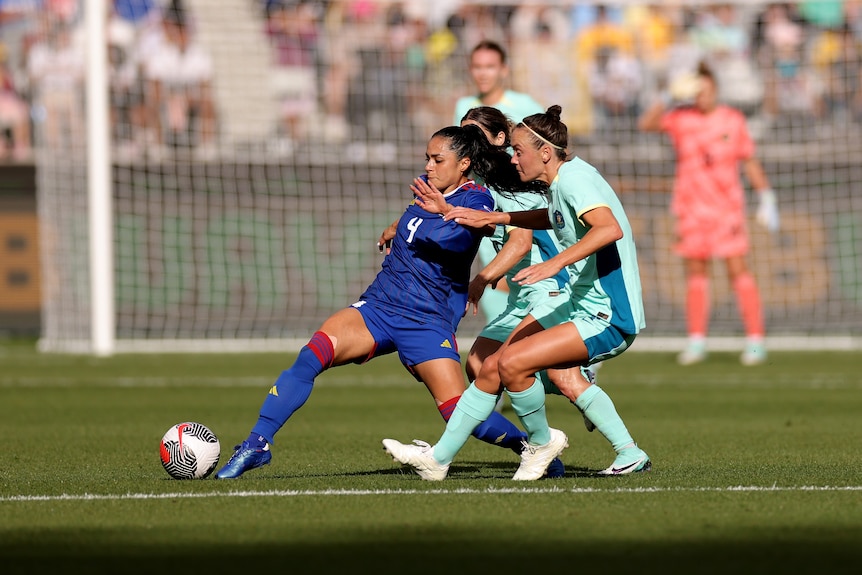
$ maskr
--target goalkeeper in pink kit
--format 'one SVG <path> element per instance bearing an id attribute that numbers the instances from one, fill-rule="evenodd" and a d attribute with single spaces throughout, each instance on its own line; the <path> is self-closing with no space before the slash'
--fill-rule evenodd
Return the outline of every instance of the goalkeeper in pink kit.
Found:
<path id="1" fill-rule="evenodd" d="M 745 261 L 750 247 L 746 222 L 744 190 L 740 178 L 740 164 L 759 199 L 757 221 L 771 231 L 778 230 L 779 220 L 775 195 L 760 163 L 755 156 L 755 145 L 748 131 L 744 115 L 736 109 L 718 103 L 715 76 L 707 65 L 701 62 L 696 74 L 671 82 L 670 93 L 675 99 L 692 102 L 668 109 L 668 97 L 654 104 L 639 118 L 639 130 L 667 133 L 676 152 L 677 164 L 671 204 L 671 210 L 676 219 L 677 244 L 674 251 L 685 259 L 688 346 L 677 358 L 682 366 L 697 363 L 707 358 L 706 338 L 710 313 L 709 261 L 714 258 L 724 259 L 745 330 L 746 345 L 740 361 L 747 366 L 762 363 L 766 360 L 763 312 L 757 284 Z"/>

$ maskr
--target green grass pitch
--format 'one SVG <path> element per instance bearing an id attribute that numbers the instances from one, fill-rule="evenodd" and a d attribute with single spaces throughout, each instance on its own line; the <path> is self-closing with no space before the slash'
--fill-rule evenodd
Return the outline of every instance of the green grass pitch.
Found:
<path id="1" fill-rule="evenodd" d="M 652 473 L 604 479 L 592 474 L 612 461 L 612 449 L 598 433 L 587 433 L 576 410 L 560 396 L 547 398 L 549 422 L 568 433 L 570 446 L 563 454 L 567 477 L 524 484 L 510 481 L 518 463 L 516 455 L 471 439 L 442 483 L 425 482 L 394 464 L 381 448 L 381 438 L 436 440 L 444 426 L 428 394 L 392 357 L 323 373 L 309 401 L 277 436 L 272 464 L 234 481 L 178 481 L 170 479 L 159 464 L 158 441 L 171 424 L 189 420 L 205 423 L 221 438 L 222 464 L 251 427 L 272 380 L 293 361 L 289 354 L 145 355 L 104 358 L 37 354 L 32 342 L 2 342 L 0 352 L 0 573 L 489 573 L 857 573 L 862 555 L 862 373 L 859 353 L 773 353 L 767 366 L 740 367 L 736 355 L 714 353 L 705 364 L 681 369 L 670 354 L 629 353 L 606 364 L 598 375 L 636 439 L 654 460 Z"/>

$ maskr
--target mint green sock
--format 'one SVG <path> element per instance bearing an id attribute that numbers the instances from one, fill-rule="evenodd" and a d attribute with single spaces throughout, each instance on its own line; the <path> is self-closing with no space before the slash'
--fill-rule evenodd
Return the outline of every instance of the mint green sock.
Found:
<path id="1" fill-rule="evenodd" d="M 471 384 L 463 393 L 449 419 L 444 432 L 434 447 L 433 456 L 436 461 L 443 464 L 450 464 L 458 452 L 467 441 L 476 427 L 487 419 L 493 413 L 497 400 L 497 396 L 483 392 Z"/>
<path id="2" fill-rule="evenodd" d="M 610 442 L 617 453 L 634 442 L 625 425 L 618 414 L 610 397 L 598 385 L 593 384 L 583 393 L 577 399 L 574 404 L 595 426 L 598 431 Z"/>
<path id="3" fill-rule="evenodd" d="M 545 388 L 537 378 L 531 387 L 521 392 L 514 392 L 506 391 L 510 398 L 512 407 L 522 424 L 528 435 L 528 442 L 534 445 L 544 445 L 550 441 L 550 429 L 546 418 L 545 401 Z"/>

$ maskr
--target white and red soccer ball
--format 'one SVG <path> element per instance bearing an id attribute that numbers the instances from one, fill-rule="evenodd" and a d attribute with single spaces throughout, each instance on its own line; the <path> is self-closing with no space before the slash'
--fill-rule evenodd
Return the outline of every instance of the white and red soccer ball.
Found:
<path id="1" fill-rule="evenodd" d="M 218 464 L 220 453 L 220 444 L 218 438 L 209 428 L 202 424 L 194 422 L 183 422 L 173 426 L 163 435 L 160 446 L 160 455 L 162 464 L 167 473 L 174 479 L 202 479 L 211 474 Z"/>

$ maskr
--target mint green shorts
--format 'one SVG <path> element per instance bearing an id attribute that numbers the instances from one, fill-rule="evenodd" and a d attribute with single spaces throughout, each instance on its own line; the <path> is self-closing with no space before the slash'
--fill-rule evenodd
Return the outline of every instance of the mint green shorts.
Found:
<path id="1" fill-rule="evenodd" d="M 528 307 L 520 307 L 510 302 L 500 315 L 490 321 L 483 329 L 479 335 L 481 337 L 500 342 L 504 342 L 525 317 L 530 314 L 530 310 L 538 306 L 551 305 L 549 306 L 557 305 L 568 298 L 566 292 L 560 291 L 554 291 L 541 294 L 541 297 L 533 297 L 535 303 Z"/>
<path id="2" fill-rule="evenodd" d="M 588 365 L 607 360 L 624 352 L 634 341 L 636 334 L 627 334 L 620 331 L 609 321 L 611 310 L 588 310 L 574 302 L 570 297 L 563 301 L 544 302 L 528 311 L 545 329 L 566 323 L 573 323 L 584 342 L 587 348 L 589 356 Z"/>

